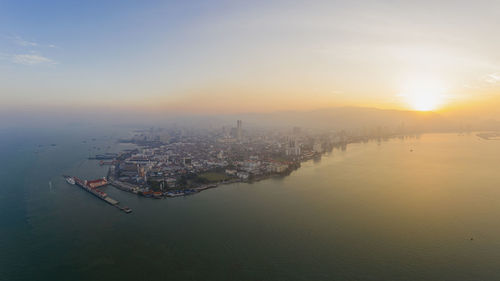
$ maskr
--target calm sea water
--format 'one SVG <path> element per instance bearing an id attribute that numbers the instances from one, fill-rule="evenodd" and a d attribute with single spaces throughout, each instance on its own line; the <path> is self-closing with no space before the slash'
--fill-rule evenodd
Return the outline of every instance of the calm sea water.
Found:
<path id="1" fill-rule="evenodd" d="M 309 161 L 288 177 L 271 179 L 252 184 L 227 185 L 189 197 L 163 200 L 144 199 L 107 187 L 105 191 L 135 211 L 128 216 L 66 182 L 59 175 L 68 174 L 89 178 L 105 176 L 106 169 L 85 158 L 90 154 L 126 148 L 113 143 L 121 131 L 112 132 L 93 131 L 94 141 L 88 137 L 90 133 L 79 130 L 54 132 L 8 130 L 0 132 L 0 280 L 498 280 L 500 276 L 500 142 L 483 140 L 473 135 L 439 134 L 424 135 L 419 138 L 349 145 L 346 151 L 335 150 L 319 162 Z"/>

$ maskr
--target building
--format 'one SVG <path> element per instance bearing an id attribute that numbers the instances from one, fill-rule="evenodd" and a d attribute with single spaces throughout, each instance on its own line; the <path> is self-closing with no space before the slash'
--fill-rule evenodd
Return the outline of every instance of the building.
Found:
<path id="1" fill-rule="evenodd" d="M 227 175 L 231 175 L 232 176 L 237 175 L 237 170 L 231 169 L 226 169 L 225 172 Z"/>
<path id="2" fill-rule="evenodd" d="M 86 181 L 86 185 L 91 188 L 93 189 L 96 188 L 107 185 L 108 183 L 105 177 L 101 179 L 94 180 L 88 181 Z"/>
<path id="3" fill-rule="evenodd" d="M 285 150 L 285 154 L 288 156 L 300 156 L 301 152 L 301 148 L 296 139 L 289 139 L 288 144 Z"/>
<path id="4" fill-rule="evenodd" d="M 316 153 L 321 153 L 323 152 L 323 148 L 321 143 L 319 142 L 315 142 L 317 143 L 314 143 L 313 147 L 313 151 Z"/>
<path id="5" fill-rule="evenodd" d="M 284 164 L 274 164 L 276 165 L 272 165 L 270 171 L 271 169 L 271 172 L 277 173 L 281 173 L 285 172 L 288 168 L 288 165 Z"/>
<path id="6" fill-rule="evenodd" d="M 249 177 L 249 173 L 245 172 L 239 172 L 237 173 L 237 177 L 238 177 L 243 180 L 247 180 Z"/>
<path id="7" fill-rule="evenodd" d="M 240 141 L 241 141 L 243 136 L 242 127 L 242 122 L 241 120 L 237 120 L 236 135 L 237 140 Z"/>

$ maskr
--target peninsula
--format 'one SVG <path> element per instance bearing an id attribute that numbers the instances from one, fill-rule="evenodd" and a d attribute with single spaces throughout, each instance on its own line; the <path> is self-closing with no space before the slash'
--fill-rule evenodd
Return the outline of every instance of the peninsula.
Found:
<path id="1" fill-rule="evenodd" d="M 311 132 L 298 127 L 283 131 L 254 129 L 244 130 L 242 121 L 238 120 L 235 127 L 211 130 L 165 129 L 154 128 L 134 131 L 129 138 L 121 139 L 120 142 L 136 144 L 136 148 L 114 153 L 99 154 L 88 159 L 98 160 L 100 165 L 109 165 L 107 182 L 118 189 L 145 197 L 157 199 L 190 195 L 223 184 L 239 182 L 252 182 L 276 176 L 285 176 L 301 166 L 301 162 L 312 159 L 318 159 L 325 153 L 331 152 L 336 146 L 343 151 L 348 143 L 357 142 L 365 142 L 374 138 L 382 139 L 392 137 L 401 133 L 402 128 L 390 129 L 379 127 L 361 131 Z"/>

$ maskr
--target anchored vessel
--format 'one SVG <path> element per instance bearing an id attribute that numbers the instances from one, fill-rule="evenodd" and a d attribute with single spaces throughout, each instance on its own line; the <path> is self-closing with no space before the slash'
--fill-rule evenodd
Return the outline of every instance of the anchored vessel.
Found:
<path id="1" fill-rule="evenodd" d="M 76 182 L 75 181 L 73 177 L 66 176 L 65 178 L 67 183 L 72 184 L 70 185 L 75 185 Z"/>
<path id="2" fill-rule="evenodd" d="M 89 181 L 80 179 L 76 177 L 64 175 L 65 180 L 69 184 L 78 186 L 102 200 L 118 208 L 126 213 L 130 213 L 133 211 L 127 207 L 123 207 L 119 206 L 119 201 L 116 200 L 110 197 L 104 192 L 97 188 L 104 186 L 108 184 L 108 182 L 105 178 L 94 180 Z"/>

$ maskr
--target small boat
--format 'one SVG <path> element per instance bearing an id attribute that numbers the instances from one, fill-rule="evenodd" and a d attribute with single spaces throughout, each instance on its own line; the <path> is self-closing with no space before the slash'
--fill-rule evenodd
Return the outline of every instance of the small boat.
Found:
<path id="1" fill-rule="evenodd" d="M 132 211 L 133 210 L 128 207 L 124 207 L 123 210 L 125 213 L 131 213 Z"/>

